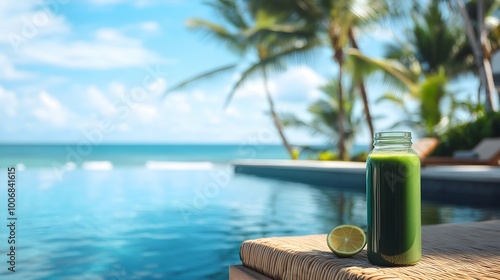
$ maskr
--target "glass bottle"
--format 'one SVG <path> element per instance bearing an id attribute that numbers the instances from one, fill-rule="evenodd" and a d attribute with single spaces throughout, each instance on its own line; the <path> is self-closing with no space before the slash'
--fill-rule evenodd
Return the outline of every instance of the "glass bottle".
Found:
<path id="1" fill-rule="evenodd" d="M 367 222 L 368 227 L 367 238 L 367 251 L 369 262 L 376 265 L 389 266 L 400 266 L 416 264 L 421 258 L 421 217 L 420 160 L 417 154 L 411 147 L 411 132 L 380 132 L 374 134 L 374 147 L 367 157 L 366 176 Z"/>

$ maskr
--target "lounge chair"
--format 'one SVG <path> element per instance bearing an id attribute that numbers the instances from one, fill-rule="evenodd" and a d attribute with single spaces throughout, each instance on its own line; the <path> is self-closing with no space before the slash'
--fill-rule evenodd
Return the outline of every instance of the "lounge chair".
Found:
<path id="1" fill-rule="evenodd" d="M 428 138 L 422 138 L 416 141 L 412 146 L 413 150 L 415 150 L 419 156 L 421 160 L 424 160 L 428 156 L 435 150 L 439 143 L 439 140 L 435 138 L 431 137 L 426 137 Z"/>
<path id="2" fill-rule="evenodd" d="M 471 150 L 467 151 L 456 151 L 453 157 L 427 157 L 422 160 L 422 165 L 426 166 L 429 165 L 500 165 L 500 138 L 485 138 Z"/>

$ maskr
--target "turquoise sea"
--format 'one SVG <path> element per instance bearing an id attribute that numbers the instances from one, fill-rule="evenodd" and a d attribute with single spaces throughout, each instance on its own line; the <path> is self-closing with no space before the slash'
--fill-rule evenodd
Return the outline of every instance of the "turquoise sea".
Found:
<path id="1" fill-rule="evenodd" d="M 300 235 L 326 233 L 337 224 L 348 223 L 366 226 L 366 210 L 364 194 L 323 187 L 234 174 L 228 163 L 234 159 L 287 158 L 282 146 L 236 145 L 100 145 L 84 150 L 85 146 L 71 145 L 0 145 L 0 174 L 7 182 L 7 166 L 16 167 L 16 272 L 9 272 L 6 253 L 9 248 L 7 231 L 0 229 L 0 279 L 228 279 L 228 265 L 239 263 L 239 246 L 243 240 L 270 236 Z M 500 218 L 500 209 L 439 204 L 423 201 L 423 223 L 427 224 L 486 220 Z M 0 221 L 7 224 L 7 185 L 0 193 Z"/>
<path id="2" fill-rule="evenodd" d="M 227 163 L 235 159 L 288 159 L 288 154 L 282 145 L 259 145 L 249 140 L 248 143 L 225 145 L 207 145 L 199 144 L 195 145 L 183 144 L 162 145 L 158 144 L 128 144 L 114 144 L 92 145 L 88 142 L 79 145 L 69 144 L 46 144 L 38 145 L 0 144 L 0 166 L 16 164 L 33 167 L 59 166 L 69 164 L 69 166 L 78 167 L 97 162 L 105 162 L 114 166 L 138 166 L 150 164 L 158 164 L 172 162 L 200 162 Z M 355 145 L 352 150 L 353 155 L 370 149 L 367 145 Z M 304 152 L 303 157 L 307 158 L 311 153 Z"/>

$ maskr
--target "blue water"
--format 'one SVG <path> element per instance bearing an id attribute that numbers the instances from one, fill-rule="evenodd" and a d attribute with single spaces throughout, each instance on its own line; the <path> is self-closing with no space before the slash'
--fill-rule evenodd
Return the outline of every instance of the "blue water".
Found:
<path id="1" fill-rule="evenodd" d="M 166 152 L 161 158 L 154 158 L 158 163 L 162 159 L 179 161 L 185 159 L 184 164 L 115 164 L 121 160 L 97 153 L 86 159 L 108 161 L 108 164 L 76 164 L 60 173 L 50 165 L 57 157 L 46 151 L 32 149 L 31 154 L 6 156 L 5 150 L 0 149 L 1 160 L 17 163 L 17 260 L 15 273 L 7 272 L 7 233 L 0 229 L 0 279 L 228 279 L 228 265 L 239 263 L 239 246 L 243 240 L 262 237 L 325 233 L 337 224 L 348 223 L 366 226 L 364 194 L 308 185 L 233 174 L 231 168 L 224 161 L 234 156 L 220 146 L 213 148 L 213 157 L 218 159 L 216 163 L 189 162 L 193 157 L 204 161 L 210 158 L 210 151 L 197 151 L 197 155 L 171 155 Z M 423 202 L 423 224 L 487 220 L 500 218 L 500 209 L 484 209 Z M 0 191 L 0 221 L 7 222 L 7 191 Z M 121 146 L 121 150 L 115 147 L 115 154 L 122 160 L 127 160 L 127 146 Z M 274 150 L 261 149 L 261 158 L 271 157 Z M 135 159 L 149 159 L 143 154 L 135 153 Z"/>
<path id="2" fill-rule="evenodd" d="M 66 145 L 62 144 L 54 145 L 0 145 L 0 166 L 20 162 L 27 166 L 32 166 L 63 165 L 70 161 L 78 166 L 87 161 L 108 161 L 115 165 L 131 165 L 135 166 L 144 164 L 148 161 L 197 161 L 228 162 L 234 159 L 240 158 L 251 159 L 283 159 L 288 157 L 286 151 L 281 145 L 257 145 L 249 143 L 238 145 L 185 145 L 181 144 L 177 145 L 90 145 L 86 143 L 79 145 Z"/>
<path id="3" fill-rule="evenodd" d="M 132 145 L 91 145 L 87 142 L 77 145 L 72 144 L 38 145 L 0 144 L 0 166 L 6 166 L 21 163 L 26 166 L 37 167 L 65 165 L 68 161 L 78 166 L 87 161 L 109 161 L 113 166 L 133 165 L 131 166 L 143 165 L 149 161 L 183 161 L 207 161 L 219 163 L 226 163 L 236 159 L 289 159 L 286 149 L 280 145 L 259 145 L 254 141 L 249 140 L 247 143 L 227 145 L 189 145 L 185 144 L 171 145 L 144 145 L 140 144 Z M 355 145 L 352 150 L 352 155 L 368 150 L 369 146 L 361 145 Z M 304 153 L 304 157 L 311 156 L 310 152 Z"/>

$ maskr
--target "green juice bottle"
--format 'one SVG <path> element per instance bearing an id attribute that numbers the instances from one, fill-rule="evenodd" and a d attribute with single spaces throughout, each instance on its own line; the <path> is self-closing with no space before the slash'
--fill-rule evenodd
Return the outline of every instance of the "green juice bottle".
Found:
<path id="1" fill-rule="evenodd" d="M 366 170 L 367 222 L 368 227 L 367 238 L 367 251 L 369 262 L 376 265 L 387 266 L 396 266 L 415 265 L 421 258 L 421 201 L 420 178 L 420 161 L 418 156 L 411 146 L 411 132 L 380 132 L 374 134 L 374 149 L 368 154 Z"/>

